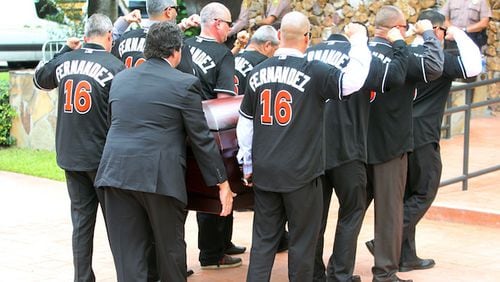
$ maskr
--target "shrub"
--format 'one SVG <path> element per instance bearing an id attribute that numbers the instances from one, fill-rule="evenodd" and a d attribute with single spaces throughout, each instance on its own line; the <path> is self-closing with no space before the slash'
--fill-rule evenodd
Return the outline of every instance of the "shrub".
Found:
<path id="1" fill-rule="evenodd" d="M 3 80 L 0 80 L 0 146 L 9 146 L 15 144 L 15 140 L 10 134 L 10 130 L 12 126 L 12 120 L 16 113 L 14 109 L 9 102 L 9 83 Z"/>

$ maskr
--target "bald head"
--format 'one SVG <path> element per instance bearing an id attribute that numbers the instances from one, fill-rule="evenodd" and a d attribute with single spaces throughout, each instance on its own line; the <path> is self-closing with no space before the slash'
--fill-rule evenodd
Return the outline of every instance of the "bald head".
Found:
<path id="1" fill-rule="evenodd" d="M 374 23 L 376 28 L 382 28 L 380 27 L 390 28 L 392 27 L 399 22 L 404 21 L 405 21 L 403 12 L 398 8 L 394 6 L 387 5 L 387 6 L 380 7 L 382 8 L 376 14 Z"/>
<path id="2" fill-rule="evenodd" d="M 287 13 L 282 19 L 280 28 L 281 38 L 279 38 L 283 41 L 292 41 L 301 40 L 304 38 L 304 34 L 308 33 L 310 30 L 310 23 L 307 17 L 303 14 L 294 10 L 293 12 Z"/>
<path id="3" fill-rule="evenodd" d="M 217 2 L 211 2 L 204 6 L 200 12 L 201 24 L 203 26 L 205 26 L 215 19 L 220 19 L 227 22 L 231 23 L 231 14 L 228 8 L 222 4 Z"/>

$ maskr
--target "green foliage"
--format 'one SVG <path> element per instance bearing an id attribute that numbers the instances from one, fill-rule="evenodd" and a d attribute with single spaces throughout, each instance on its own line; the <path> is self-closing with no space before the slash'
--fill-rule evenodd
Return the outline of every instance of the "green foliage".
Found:
<path id="1" fill-rule="evenodd" d="M 178 23 L 183 19 L 189 17 L 185 4 L 185 0 L 181 0 L 177 2 L 178 4 L 179 10 L 178 8 L 177 23 Z M 193 27 L 184 31 L 184 33 L 186 36 L 187 37 L 192 37 L 200 34 L 201 29 L 199 28 L 201 27 Z"/>
<path id="2" fill-rule="evenodd" d="M 56 180 L 63 181 L 65 180 L 64 171 L 56 165 L 56 155 L 54 151 L 40 150 L 36 150 L 15 148 L 11 148 L 0 148 L 0 170 L 8 171 Z"/>
<path id="3" fill-rule="evenodd" d="M 82 37 L 84 30 L 84 22 L 83 20 L 85 16 L 78 7 L 78 3 L 74 2 L 70 2 L 63 0 L 41 0 L 36 4 L 39 16 L 48 20 L 56 22 L 67 25 L 70 30 L 68 36 Z M 64 4 L 66 8 L 66 13 L 62 8 L 62 4 Z"/>
<path id="4" fill-rule="evenodd" d="M 0 146 L 9 146 L 14 144 L 15 140 L 10 134 L 10 130 L 12 126 L 12 120 L 16 113 L 12 106 L 10 105 L 9 98 L 9 85 L 8 81 L 2 79 L 0 82 Z"/>

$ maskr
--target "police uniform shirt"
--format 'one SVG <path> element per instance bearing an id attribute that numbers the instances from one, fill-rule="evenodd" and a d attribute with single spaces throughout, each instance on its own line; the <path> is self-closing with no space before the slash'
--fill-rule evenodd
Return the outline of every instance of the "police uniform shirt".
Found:
<path id="1" fill-rule="evenodd" d="M 472 24 L 479 22 L 482 18 L 491 17 L 492 13 L 490 8 L 486 0 L 447 0 L 443 6 L 441 10 L 442 14 L 449 18 L 451 24 L 460 28 L 464 28 Z"/>
<path id="2" fill-rule="evenodd" d="M 241 115 L 253 121 L 253 128 L 252 151 L 253 181 L 259 189 L 276 192 L 289 192 L 302 187 L 323 173 L 324 167 L 322 126 L 323 122 L 323 109 L 326 99 L 335 99 L 339 100 L 342 95 L 342 75 L 341 71 L 318 61 L 308 62 L 304 56 L 279 55 L 280 48 L 274 56 L 256 66 L 248 77 L 245 96 L 242 102 L 240 110 Z"/>
<path id="3" fill-rule="evenodd" d="M 138 66 L 145 61 L 144 50 L 147 33 L 149 29 L 149 26 L 144 26 L 144 28 L 134 29 L 125 32 L 119 39 L 115 40 L 111 53 L 121 60 L 127 68 Z M 189 50 L 185 45 L 181 49 L 181 60 L 179 64 L 176 68 L 180 71 L 194 75 L 194 68 Z M 155 22 L 151 22 L 153 25 Z"/>
<path id="4" fill-rule="evenodd" d="M 252 69 L 257 65 L 263 61 L 268 58 L 268 57 L 255 50 L 245 50 L 238 54 L 235 58 L 235 83 L 238 95 L 242 95 L 245 94 L 246 80 L 247 76 Z"/>
<path id="5" fill-rule="evenodd" d="M 405 85 L 390 90 L 383 94 L 372 92 L 369 123 L 368 130 L 368 164 L 375 164 L 383 163 L 412 150 L 413 144 L 412 104 L 415 96 L 417 82 L 427 82 L 440 76 L 442 72 L 442 50 L 439 43 L 432 30 L 424 32 L 423 35 L 427 49 L 420 49 L 410 50 L 410 55 L 408 59 L 408 65 Z M 392 47 L 390 43 L 384 39 L 377 37 L 368 45 L 373 55 L 384 61 L 391 61 L 394 55 Z M 424 50 L 428 56 L 426 59 Z"/>
<path id="6" fill-rule="evenodd" d="M 211 39 L 198 36 L 187 39 L 185 42 L 189 47 L 193 63 L 195 67 L 196 75 L 200 80 L 202 84 L 204 98 L 205 100 L 217 98 L 217 93 L 222 93 L 236 96 L 234 80 L 234 57 L 230 50 L 225 45 L 217 43 L 214 39 Z"/>
<path id="7" fill-rule="evenodd" d="M 327 101 L 325 108 L 325 133 L 326 169 L 330 169 L 354 160 L 367 161 L 367 147 L 366 143 L 368 126 L 371 91 L 358 91 L 360 92 L 343 101 Z M 376 58 L 372 58 L 368 77 L 363 88 L 383 93 L 395 84 L 400 85 L 405 82 L 406 66 L 408 52 L 404 40 L 394 42 L 394 57 L 391 67 Z M 327 41 L 309 48 L 306 55 L 309 61 L 318 60 L 329 64 L 339 69 L 344 69 L 349 61 L 349 53 L 351 45 L 345 36 L 338 34 L 332 34 Z"/>
<path id="8" fill-rule="evenodd" d="M 452 81 L 457 78 L 467 78 L 461 58 L 445 51 L 445 57 L 443 75 L 438 79 L 428 83 L 421 83 L 417 84 L 417 92 L 416 97 L 413 103 L 413 115 L 414 137 L 415 149 L 429 143 L 438 143 L 440 139 L 441 127 L 445 107 Z"/>
<path id="9" fill-rule="evenodd" d="M 87 43 L 80 49 L 72 51 L 67 45 L 61 52 L 62 54 L 56 57 L 44 65 L 36 69 L 34 77 L 35 87 L 42 89 L 51 89 L 59 87 L 58 96 L 58 115 L 56 131 L 56 143 L 57 163 L 63 169 L 71 171 L 92 171 L 98 168 L 109 125 L 108 114 L 108 96 L 112 79 L 120 71 L 125 68 L 123 64 L 100 45 Z"/>

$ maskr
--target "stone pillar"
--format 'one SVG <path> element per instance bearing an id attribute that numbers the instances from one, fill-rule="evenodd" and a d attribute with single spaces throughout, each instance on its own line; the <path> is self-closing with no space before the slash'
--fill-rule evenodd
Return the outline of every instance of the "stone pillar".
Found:
<path id="1" fill-rule="evenodd" d="M 57 89 L 53 90 L 49 92 L 36 89 L 33 84 L 33 70 L 10 71 L 10 83 L 11 87 L 10 94 L 10 102 L 18 114 L 13 120 L 13 125 L 11 129 L 11 135 L 16 138 L 16 147 L 35 149 L 55 150 L 55 133 L 57 114 Z"/>

